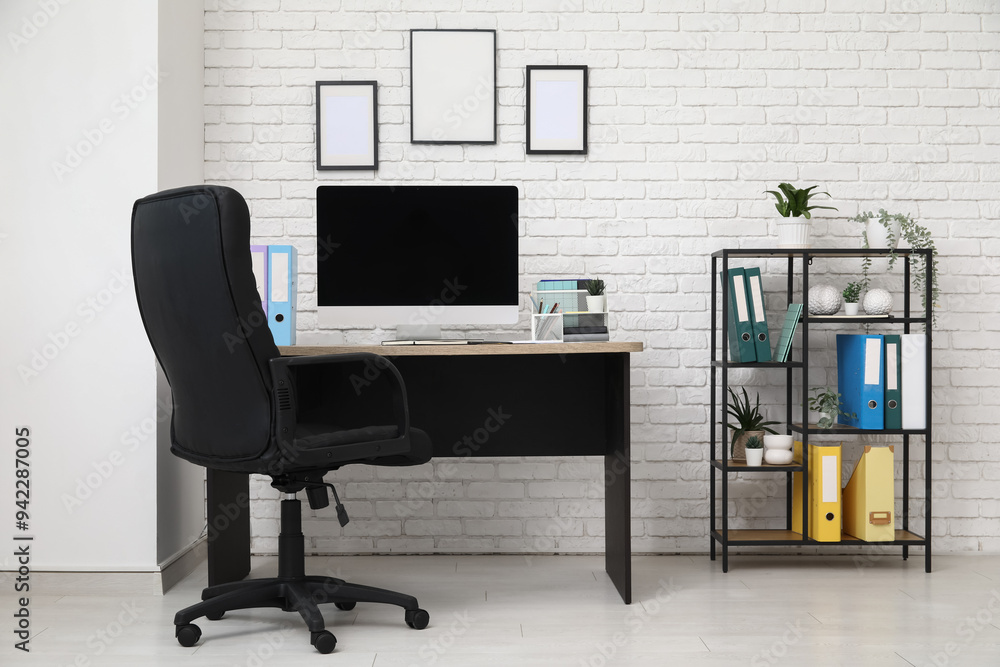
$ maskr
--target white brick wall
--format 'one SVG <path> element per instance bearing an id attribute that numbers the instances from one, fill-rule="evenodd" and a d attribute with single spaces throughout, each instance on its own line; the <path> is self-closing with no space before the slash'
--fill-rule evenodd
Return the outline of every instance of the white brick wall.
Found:
<path id="1" fill-rule="evenodd" d="M 648 350 L 633 357 L 633 548 L 638 552 L 705 552 L 708 545 L 707 397 L 709 252 L 725 246 L 772 246 L 775 210 L 762 191 L 786 180 L 830 190 L 839 212 L 824 211 L 813 230 L 816 244 L 858 246 L 858 232 L 844 220 L 861 210 L 886 208 L 912 214 L 932 231 L 940 250 L 942 299 L 934 342 L 934 537 L 937 550 L 1000 552 L 1000 354 L 998 350 L 1000 271 L 1000 4 L 973 0 L 631 0 L 447 0 L 406 4 L 386 0 L 208 0 L 206 10 L 206 181 L 231 185 L 249 198 L 257 243 L 291 240 L 300 251 L 299 337 L 301 342 L 370 342 L 372 331 L 318 331 L 315 312 L 314 190 L 320 182 L 504 182 L 522 188 L 521 290 L 541 277 L 599 275 L 609 283 L 616 339 L 642 340 Z M 603 492 L 598 462 L 445 460 L 408 470 L 352 468 L 335 475 L 355 521 L 342 531 L 328 510 L 307 519 L 313 549 L 322 552 L 603 551 Z M 434 27 L 496 28 L 499 48 L 499 143 L 494 146 L 409 145 L 408 30 Z M 524 66 L 528 64 L 587 64 L 591 67 L 589 156 L 524 156 Z M 380 170 L 371 172 L 315 172 L 313 82 L 375 78 L 380 83 Z M 781 526 L 783 479 L 755 476 L 733 482 L 730 515 L 745 526 Z M 276 514 L 266 503 L 255 505 L 255 548 L 274 551 Z M 766 402 L 783 397 L 775 372 L 742 372 L 735 379 L 759 387 Z M 922 514 L 922 455 L 915 458 L 912 513 Z M 858 267 L 843 264 L 829 280 L 842 283 Z M 265 483 L 257 482 L 253 492 L 275 497 Z M 782 281 L 766 273 L 773 295 Z"/>

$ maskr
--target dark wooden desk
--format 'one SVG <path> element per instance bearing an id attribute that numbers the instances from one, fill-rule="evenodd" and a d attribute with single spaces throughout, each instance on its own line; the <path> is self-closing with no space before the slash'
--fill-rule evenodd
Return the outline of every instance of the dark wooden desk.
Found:
<path id="1" fill-rule="evenodd" d="M 630 487 L 630 441 L 629 354 L 642 351 L 642 343 L 504 344 L 435 346 L 299 346 L 279 348 L 284 356 L 369 352 L 389 357 L 401 373 L 407 389 L 411 425 L 427 432 L 433 443 L 434 457 L 478 458 L 483 457 L 604 456 L 606 571 L 627 605 L 631 602 Z M 242 579 L 249 571 L 249 511 L 226 517 L 225 508 L 243 505 L 248 497 L 248 476 L 219 473 L 209 475 L 209 585 Z"/>

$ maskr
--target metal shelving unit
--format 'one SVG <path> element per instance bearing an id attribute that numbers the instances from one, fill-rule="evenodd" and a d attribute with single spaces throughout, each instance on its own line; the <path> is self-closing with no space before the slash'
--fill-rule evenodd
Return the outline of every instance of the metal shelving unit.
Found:
<path id="1" fill-rule="evenodd" d="M 886 545 L 899 546 L 904 560 L 908 558 L 910 546 L 924 547 L 925 572 L 931 572 L 931 516 L 932 445 L 931 394 L 932 350 L 931 249 L 897 249 L 896 253 L 904 262 L 903 317 L 808 316 L 809 271 L 814 259 L 889 256 L 889 249 L 723 249 L 712 253 L 710 444 L 711 448 L 710 505 L 710 538 L 711 560 L 716 560 L 717 548 L 721 547 L 723 572 L 728 572 L 730 546 L 773 546 Z M 811 327 L 844 324 L 868 324 L 882 329 L 901 326 L 903 333 L 910 333 L 911 324 L 923 325 L 926 338 L 926 380 L 925 411 L 927 422 L 925 429 L 864 430 L 840 425 L 825 429 L 808 426 L 806 397 L 809 387 L 809 332 Z M 846 535 L 836 542 L 819 542 L 809 538 L 808 511 L 803 512 L 802 533 L 792 531 L 792 473 L 807 471 L 809 435 L 834 434 L 848 438 L 863 434 L 893 435 L 902 437 L 902 502 L 901 529 L 896 529 L 894 541 L 868 542 Z M 800 357 L 786 362 L 736 363 L 728 360 L 728 290 L 720 286 L 719 275 L 727 275 L 731 259 L 766 259 L 787 258 L 787 303 L 803 302 Z M 734 368 L 786 369 L 786 432 L 801 435 L 803 461 L 781 466 L 766 464 L 755 468 L 728 458 L 728 430 L 725 426 L 726 389 L 729 385 L 729 370 Z M 784 529 L 729 529 L 728 488 L 730 474 L 749 472 L 765 474 L 784 473 L 786 477 L 786 525 Z M 923 536 L 910 530 L 910 436 L 924 436 L 924 481 L 925 503 Z M 911 309 L 911 258 L 922 254 L 927 271 L 924 315 L 915 317 Z M 798 403 L 793 403 L 793 382 L 796 372 L 801 373 L 801 388 Z M 801 298 L 795 299 L 794 277 L 802 275 Z M 802 508 L 808 508 L 808 484 L 802 483 Z M 716 436 L 716 426 L 721 421 L 721 438 Z M 800 415 L 793 415 L 795 405 L 801 405 Z"/>

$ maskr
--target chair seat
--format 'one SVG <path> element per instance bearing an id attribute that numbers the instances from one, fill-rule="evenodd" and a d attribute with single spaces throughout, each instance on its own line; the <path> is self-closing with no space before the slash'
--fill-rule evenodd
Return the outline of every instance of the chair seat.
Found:
<path id="1" fill-rule="evenodd" d="M 306 449 L 358 443 L 391 440 L 399 437 L 398 429 L 394 426 L 373 426 L 356 429 L 343 429 L 323 423 L 308 422 L 296 424 L 295 446 Z M 383 466 L 393 466 L 416 465 L 427 462 L 432 456 L 432 442 L 425 432 L 411 427 L 409 431 L 411 448 L 407 454 L 387 456 L 381 456 L 376 459 L 356 461 Z M 340 465 L 354 462 L 350 461 Z"/>
<path id="2" fill-rule="evenodd" d="M 341 445 L 394 439 L 399 437 L 398 427 L 390 425 L 370 426 L 353 429 L 344 429 L 334 425 L 312 422 L 300 423 L 296 424 L 295 433 L 295 445 L 304 449 L 308 449 Z"/>

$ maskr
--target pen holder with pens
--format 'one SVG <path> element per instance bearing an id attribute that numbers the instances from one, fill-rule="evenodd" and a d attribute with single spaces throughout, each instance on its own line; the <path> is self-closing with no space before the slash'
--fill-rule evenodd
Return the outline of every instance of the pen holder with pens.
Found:
<path id="1" fill-rule="evenodd" d="M 548 313 L 532 313 L 532 327 L 531 332 L 533 341 L 563 341 L 564 331 L 563 321 L 564 315 L 562 312 Z"/>

